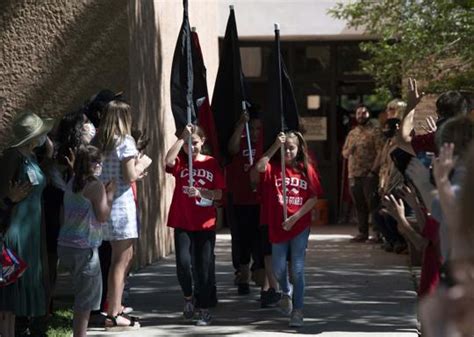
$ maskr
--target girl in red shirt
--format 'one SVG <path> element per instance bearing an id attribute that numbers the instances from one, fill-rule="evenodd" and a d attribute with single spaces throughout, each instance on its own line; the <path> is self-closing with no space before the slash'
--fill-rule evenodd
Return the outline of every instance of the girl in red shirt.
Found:
<path id="1" fill-rule="evenodd" d="M 174 236 L 176 255 L 177 274 L 179 282 L 184 294 L 185 303 L 183 312 L 184 318 L 191 319 L 194 313 L 193 294 L 193 268 L 196 276 L 195 283 L 195 289 L 199 289 L 196 300 L 200 305 L 199 319 L 196 325 L 209 325 L 211 321 L 209 310 L 212 286 L 209 277 L 209 269 L 212 262 L 214 233 L 216 220 L 216 210 L 212 201 L 222 199 L 222 192 L 225 187 L 224 175 L 216 159 L 201 153 L 202 148 L 206 139 L 204 133 L 199 126 L 187 125 L 183 131 L 181 136 L 170 149 L 165 157 L 166 167 L 166 172 L 170 173 L 176 178 L 176 183 L 168 218 L 168 226 L 174 228 Z M 188 150 L 188 140 L 191 136 L 193 169 L 192 168 L 193 187 L 189 187 Z"/>
<path id="2" fill-rule="evenodd" d="M 321 189 L 318 177 L 314 168 L 309 159 L 306 143 L 301 134 L 295 131 L 285 133 L 280 133 L 277 137 L 275 142 L 257 163 L 257 171 L 261 173 L 261 179 L 263 187 L 262 197 L 266 199 L 262 203 L 272 211 L 266 212 L 269 229 L 269 237 L 272 244 L 272 262 L 273 270 L 282 291 L 282 297 L 280 301 L 281 310 L 287 315 L 291 315 L 289 326 L 294 327 L 303 326 L 304 268 L 305 252 L 307 245 L 311 220 L 310 212 L 314 207 Z M 283 192 L 281 163 L 277 161 L 269 161 L 280 148 L 283 143 L 285 151 L 285 176 L 287 208 L 287 219 L 283 220 Z M 288 281 L 287 262 L 287 255 L 289 251 L 291 256 L 291 268 L 293 285 Z"/>

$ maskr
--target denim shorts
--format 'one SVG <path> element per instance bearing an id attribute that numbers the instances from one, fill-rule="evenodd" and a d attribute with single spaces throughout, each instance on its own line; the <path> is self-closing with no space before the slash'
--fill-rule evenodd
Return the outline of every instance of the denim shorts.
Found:
<path id="1" fill-rule="evenodd" d="M 100 310 L 102 292 L 102 280 L 99 256 L 97 248 L 76 248 L 61 246 L 58 245 L 58 253 L 60 264 L 70 271 L 72 278 L 74 297 L 74 305 L 73 310 L 78 311 Z"/>

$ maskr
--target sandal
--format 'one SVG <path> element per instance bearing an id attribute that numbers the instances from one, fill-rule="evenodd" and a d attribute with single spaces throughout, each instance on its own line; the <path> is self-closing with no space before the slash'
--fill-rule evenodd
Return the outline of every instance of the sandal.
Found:
<path id="1" fill-rule="evenodd" d="M 108 331 L 113 331 L 117 332 L 124 331 L 138 330 L 140 327 L 140 323 L 138 322 L 138 318 L 125 315 L 126 314 L 119 314 L 116 316 L 106 316 L 105 326 L 105 330 Z M 127 324 L 121 324 L 116 320 L 120 317 L 121 317 L 128 320 L 130 322 Z M 112 326 L 111 324 L 107 322 L 111 322 Z"/>

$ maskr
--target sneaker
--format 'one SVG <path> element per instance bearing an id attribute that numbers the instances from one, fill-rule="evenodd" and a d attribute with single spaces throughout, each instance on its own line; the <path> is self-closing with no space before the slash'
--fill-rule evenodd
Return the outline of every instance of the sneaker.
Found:
<path id="1" fill-rule="evenodd" d="M 289 327 L 302 327 L 304 318 L 303 319 L 303 314 L 302 310 L 296 309 L 294 309 L 291 313 L 291 319 L 290 317 Z"/>
<path id="2" fill-rule="evenodd" d="M 291 295 L 287 294 L 283 294 L 279 302 L 280 310 L 285 316 L 289 316 L 291 313 L 293 308 L 292 299 Z"/>
<path id="3" fill-rule="evenodd" d="M 183 310 L 183 317 L 186 319 L 192 319 L 194 314 L 194 305 L 192 299 L 189 300 L 185 299 L 185 302 Z"/>
<path id="4" fill-rule="evenodd" d="M 358 234 L 358 235 L 350 239 L 350 242 L 355 242 L 359 243 L 366 242 L 368 238 L 368 235 L 362 234 Z"/>
<path id="5" fill-rule="evenodd" d="M 281 298 L 281 293 L 277 292 L 273 288 L 269 288 L 269 290 L 267 291 L 262 291 L 261 294 L 261 300 L 260 298 L 261 304 L 261 308 L 269 308 L 276 307 Z"/>
<path id="6" fill-rule="evenodd" d="M 241 295 L 248 295 L 250 292 L 250 287 L 248 283 L 239 283 L 238 286 L 238 294 Z"/>
<path id="7" fill-rule="evenodd" d="M 196 326 L 209 326 L 211 323 L 212 318 L 210 314 L 209 310 L 205 309 L 201 309 L 199 318 L 196 323 Z"/>

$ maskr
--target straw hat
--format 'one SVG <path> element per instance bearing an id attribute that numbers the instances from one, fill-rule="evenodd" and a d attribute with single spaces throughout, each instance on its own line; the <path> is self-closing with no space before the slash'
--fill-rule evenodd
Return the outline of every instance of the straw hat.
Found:
<path id="1" fill-rule="evenodd" d="M 24 112 L 15 118 L 13 122 L 12 128 L 13 134 L 13 138 L 8 147 L 18 147 L 25 144 L 32 139 L 47 133 L 51 130 L 54 124 L 54 120 L 49 118 L 42 119 L 37 115 L 31 112 Z"/>

